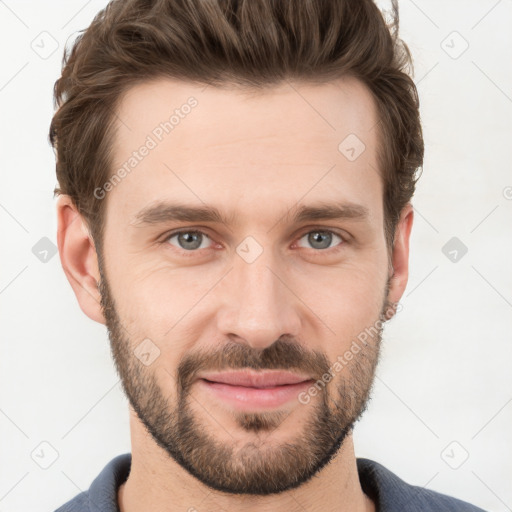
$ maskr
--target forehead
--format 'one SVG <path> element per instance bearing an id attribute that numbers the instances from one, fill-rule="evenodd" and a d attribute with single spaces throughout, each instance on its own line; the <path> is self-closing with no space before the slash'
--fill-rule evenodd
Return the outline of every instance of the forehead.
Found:
<path id="1" fill-rule="evenodd" d="M 355 202 L 367 207 L 374 216 L 379 216 L 382 205 L 382 185 L 377 163 L 377 113 L 372 95 L 362 83 L 352 78 L 344 78 L 321 85 L 287 82 L 265 90 L 205 86 L 168 79 L 160 79 L 134 86 L 124 95 L 117 111 L 117 122 L 112 173 L 123 175 L 110 189 L 107 200 L 132 221 L 138 212 L 152 203 L 173 200 L 194 204 L 208 204 L 226 212 L 226 217 L 258 214 L 260 222 L 267 215 L 283 214 L 297 203 L 338 201 Z M 262 210 L 261 198 L 266 198 L 272 209 Z"/>

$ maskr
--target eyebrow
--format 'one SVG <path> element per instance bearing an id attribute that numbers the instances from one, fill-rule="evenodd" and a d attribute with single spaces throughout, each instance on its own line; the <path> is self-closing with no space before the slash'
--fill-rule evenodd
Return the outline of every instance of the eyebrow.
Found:
<path id="1" fill-rule="evenodd" d="M 236 217 L 236 213 L 232 213 L 229 217 L 222 214 L 217 208 L 210 206 L 195 206 L 173 203 L 159 202 L 144 208 L 135 215 L 132 225 L 138 227 L 161 224 L 172 221 L 220 223 L 230 225 Z M 341 220 L 345 219 L 357 221 L 369 221 L 370 213 L 368 208 L 362 205 L 350 202 L 344 203 L 320 203 L 312 205 L 298 207 L 293 214 L 293 207 L 285 214 L 281 220 L 298 224 L 306 221 L 331 220 Z"/>

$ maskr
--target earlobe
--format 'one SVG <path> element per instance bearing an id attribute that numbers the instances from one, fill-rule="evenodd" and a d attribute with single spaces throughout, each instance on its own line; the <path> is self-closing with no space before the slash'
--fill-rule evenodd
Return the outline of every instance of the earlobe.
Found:
<path id="1" fill-rule="evenodd" d="M 100 277 L 96 250 L 85 221 L 78 211 L 70 197 L 62 194 L 57 201 L 57 241 L 60 258 L 63 269 L 71 285 L 83 312 L 92 319 L 105 325 L 105 321 L 100 303 L 101 298 L 98 287 Z"/>
<path id="2" fill-rule="evenodd" d="M 408 203 L 403 209 L 396 229 L 396 233 L 392 253 L 389 276 L 390 282 L 388 300 L 394 304 L 398 303 L 404 292 L 407 285 L 409 273 L 409 245 L 410 235 L 413 223 L 414 211 L 411 203 Z"/>

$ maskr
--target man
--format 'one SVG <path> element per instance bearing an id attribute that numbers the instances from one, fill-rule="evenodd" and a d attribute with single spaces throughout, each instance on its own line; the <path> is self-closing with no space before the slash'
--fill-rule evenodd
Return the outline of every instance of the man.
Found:
<path id="1" fill-rule="evenodd" d="M 477 511 L 476 506 L 408 484 L 376 462 L 355 457 L 351 431 L 367 405 L 377 364 L 384 323 L 395 314 L 408 280 L 409 239 L 413 220 L 411 200 L 423 158 L 423 143 L 415 85 L 403 69 L 410 63 L 407 49 L 398 38 L 398 17 L 390 28 L 371 0 L 293 1 L 243 0 L 237 1 L 113 0 L 72 47 L 54 91 L 59 108 L 52 121 L 50 139 L 57 151 L 59 250 L 63 267 L 85 315 L 107 326 L 114 360 L 129 402 L 132 452 L 112 459 L 88 489 L 58 511 L 320 511 Z"/>

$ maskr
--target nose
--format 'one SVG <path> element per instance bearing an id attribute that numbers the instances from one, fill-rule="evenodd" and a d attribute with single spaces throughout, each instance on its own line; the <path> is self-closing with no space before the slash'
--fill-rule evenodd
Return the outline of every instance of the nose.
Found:
<path id="1" fill-rule="evenodd" d="M 283 335 L 297 337 L 300 333 L 301 324 L 299 300 L 292 291 L 293 287 L 288 281 L 285 267 L 272 255 L 270 250 L 265 250 L 255 261 L 249 263 L 236 255 L 233 268 L 224 281 L 221 309 L 218 313 L 218 327 L 222 336 L 235 340 L 261 350 L 271 345 Z"/>

